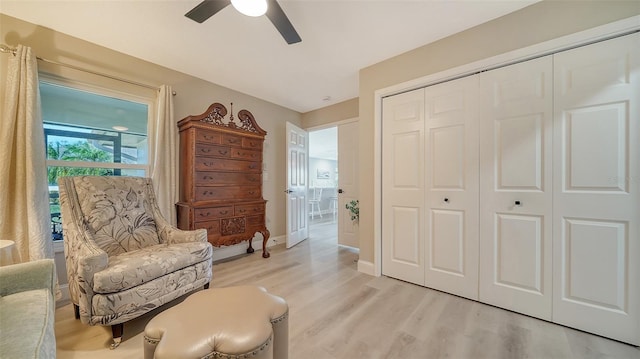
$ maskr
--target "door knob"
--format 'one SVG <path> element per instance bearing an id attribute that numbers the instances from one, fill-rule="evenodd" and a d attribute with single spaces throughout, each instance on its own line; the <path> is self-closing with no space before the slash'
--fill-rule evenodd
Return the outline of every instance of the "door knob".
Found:
<path id="1" fill-rule="evenodd" d="M 343 190 L 342 189 L 338 189 L 338 193 L 343 193 Z"/>
<path id="2" fill-rule="evenodd" d="M 289 189 L 288 189 L 284 191 L 285 193 L 289 194 L 295 192 Z"/>

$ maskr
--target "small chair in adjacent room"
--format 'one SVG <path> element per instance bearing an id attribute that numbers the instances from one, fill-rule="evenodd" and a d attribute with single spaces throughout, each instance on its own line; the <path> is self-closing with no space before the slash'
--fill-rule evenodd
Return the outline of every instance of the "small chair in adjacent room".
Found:
<path id="1" fill-rule="evenodd" d="M 330 205 L 329 209 L 331 210 L 333 218 L 332 220 L 335 224 L 337 218 L 338 210 L 338 198 L 337 196 L 334 196 L 330 197 Z"/>
<path id="2" fill-rule="evenodd" d="M 317 209 L 317 213 L 318 213 L 320 218 L 322 218 L 322 215 L 320 207 L 320 203 L 322 199 L 322 187 L 315 187 L 312 189 L 313 193 L 312 197 L 309 199 L 310 211 L 311 219 L 313 219 Z"/>
<path id="3" fill-rule="evenodd" d="M 172 226 L 163 218 L 157 205 L 151 180 L 147 178 L 107 176 L 60 177 L 59 187 L 66 265 L 70 298 L 74 306 L 76 318 L 89 325 L 111 326 L 113 335 L 112 349 L 119 345 L 123 334 L 123 323 L 140 316 L 194 290 L 209 286 L 212 276 L 212 246 L 207 240 L 207 230 L 183 231 Z"/>

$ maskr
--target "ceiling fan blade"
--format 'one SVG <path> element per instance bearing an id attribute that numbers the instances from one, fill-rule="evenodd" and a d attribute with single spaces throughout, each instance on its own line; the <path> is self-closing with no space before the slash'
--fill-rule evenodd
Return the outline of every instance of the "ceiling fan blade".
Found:
<path id="1" fill-rule="evenodd" d="M 278 3 L 274 0 L 268 0 L 268 8 L 266 14 L 267 16 L 281 34 L 287 43 L 290 44 L 301 42 L 301 39 L 286 15 Z"/>
<path id="2" fill-rule="evenodd" d="M 225 7 L 230 4 L 230 0 L 205 0 L 188 12 L 185 16 L 199 23 L 202 23 L 212 16 Z"/>

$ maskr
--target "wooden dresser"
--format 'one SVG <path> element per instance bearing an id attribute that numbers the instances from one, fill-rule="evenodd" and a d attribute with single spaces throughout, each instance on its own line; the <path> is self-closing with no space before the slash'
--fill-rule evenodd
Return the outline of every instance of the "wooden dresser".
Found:
<path id="1" fill-rule="evenodd" d="M 252 239 L 257 232 L 263 235 L 263 257 L 270 257 L 266 245 L 270 235 L 265 223 L 266 202 L 262 196 L 262 172 L 263 144 L 266 132 L 258 126 L 252 114 L 245 110 L 240 110 L 236 121 L 231 113 L 226 121 L 227 108 L 219 103 L 213 103 L 204 114 L 187 117 L 178 122 L 180 137 L 180 200 L 177 204 L 178 227 L 187 230 L 203 228 L 208 230 L 208 241 L 217 247 L 237 244 L 243 241 L 249 241 L 247 252 L 253 253 Z"/>

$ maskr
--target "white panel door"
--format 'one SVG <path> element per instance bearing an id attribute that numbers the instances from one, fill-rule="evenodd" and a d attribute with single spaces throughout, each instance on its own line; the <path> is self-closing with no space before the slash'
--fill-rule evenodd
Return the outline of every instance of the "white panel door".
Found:
<path id="1" fill-rule="evenodd" d="M 358 121 L 338 125 L 338 195 L 338 206 L 337 210 L 338 216 L 338 244 L 352 247 L 359 248 L 358 225 L 351 220 L 350 213 L 346 208 L 346 204 L 353 200 L 357 200 L 359 195 L 358 188 L 358 177 L 359 169 L 358 162 L 359 144 L 358 140 L 359 136 Z"/>
<path id="2" fill-rule="evenodd" d="M 286 247 L 289 248 L 300 242 L 308 237 L 308 200 L 307 196 L 308 184 L 308 133 L 300 128 L 288 122 L 286 123 L 287 153 L 287 189 L 284 191 L 287 193 L 286 210 L 287 218 L 286 222 L 287 228 Z"/>
<path id="3" fill-rule="evenodd" d="M 471 76 L 425 88 L 425 177 L 426 181 L 425 256 L 426 267 L 425 282 L 426 286 L 472 299 L 478 300 L 478 126 L 477 122 L 478 76 Z"/>
<path id="4" fill-rule="evenodd" d="M 425 204 L 424 177 L 424 90 L 421 89 L 383 99 L 382 136 L 382 161 L 383 165 L 382 186 L 382 274 L 424 286 L 425 267 L 424 256 L 424 208 Z"/>
<path id="5" fill-rule="evenodd" d="M 636 34 L 563 52 L 554 56 L 555 125 L 554 132 L 554 306 L 553 321 L 636 345 L 640 344 L 640 137 L 640 34 Z"/>
<path id="6" fill-rule="evenodd" d="M 551 56 L 542 58 L 490 71 L 480 74 L 480 143 L 480 301 L 551 321 L 552 305 L 552 175 L 552 60 Z"/>

